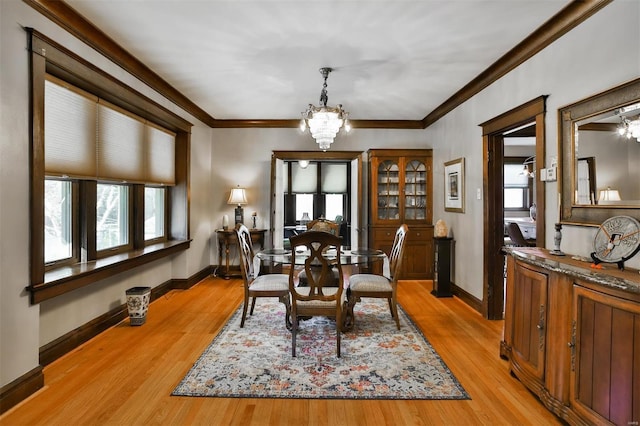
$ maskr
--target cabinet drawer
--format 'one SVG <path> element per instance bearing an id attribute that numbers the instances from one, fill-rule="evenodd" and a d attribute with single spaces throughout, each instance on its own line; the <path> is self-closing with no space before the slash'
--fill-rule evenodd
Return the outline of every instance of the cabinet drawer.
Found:
<path id="1" fill-rule="evenodd" d="M 379 228 L 373 230 L 373 237 L 375 241 L 382 242 L 393 242 L 397 228 Z"/>

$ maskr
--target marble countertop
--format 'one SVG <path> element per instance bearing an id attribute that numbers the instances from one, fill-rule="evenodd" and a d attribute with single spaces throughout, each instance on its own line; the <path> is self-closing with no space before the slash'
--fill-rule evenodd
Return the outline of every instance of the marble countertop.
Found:
<path id="1" fill-rule="evenodd" d="M 561 273 L 592 283 L 610 288 L 640 295 L 640 274 L 638 270 L 632 269 L 619 270 L 615 264 L 601 264 L 602 269 L 596 269 L 591 267 L 592 262 L 588 259 L 576 257 L 568 254 L 564 256 L 556 256 L 551 254 L 548 250 L 538 247 L 531 248 L 517 247 L 504 247 L 503 252 L 517 259 L 529 264 L 551 271 Z"/>

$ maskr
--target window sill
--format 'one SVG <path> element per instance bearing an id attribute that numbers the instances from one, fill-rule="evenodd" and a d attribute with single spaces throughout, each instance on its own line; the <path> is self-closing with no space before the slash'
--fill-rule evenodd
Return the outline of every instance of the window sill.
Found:
<path id="1" fill-rule="evenodd" d="M 56 268 L 46 272 L 44 278 L 44 282 L 26 287 L 31 294 L 31 303 L 35 304 L 88 285 L 100 280 L 162 258 L 189 248 L 191 240 L 173 240 L 148 246 L 141 250 L 127 252 L 99 259 L 94 261 Z"/>

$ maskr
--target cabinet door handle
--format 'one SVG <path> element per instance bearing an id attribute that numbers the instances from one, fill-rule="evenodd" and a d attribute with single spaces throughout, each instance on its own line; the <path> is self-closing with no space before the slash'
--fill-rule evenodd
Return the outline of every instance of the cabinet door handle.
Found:
<path id="1" fill-rule="evenodd" d="M 418 237 L 422 235 L 420 234 L 422 233 L 418 232 L 416 234 Z"/>
<path id="2" fill-rule="evenodd" d="M 539 316 L 539 322 L 536 326 L 539 331 L 539 348 L 541 351 L 544 347 L 544 339 L 545 317 L 545 307 L 544 305 L 540 305 Z"/>
<path id="3" fill-rule="evenodd" d="M 576 320 L 573 320 L 572 323 L 571 335 L 571 339 L 568 343 L 568 347 L 570 348 L 571 366 L 571 371 L 575 371 L 575 363 L 576 341 Z"/>

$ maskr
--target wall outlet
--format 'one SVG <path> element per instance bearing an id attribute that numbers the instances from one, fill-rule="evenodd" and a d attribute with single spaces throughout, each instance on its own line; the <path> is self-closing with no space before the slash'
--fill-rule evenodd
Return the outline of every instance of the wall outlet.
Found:
<path id="1" fill-rule="evenodd" d="M 547 181 L 556 181 L 557 179 L 556 173 L 557 169 L 557 167 L 551 167 L 547 169 Z"/>
<path id="2" fill-rule="evenodd" d="M 481 200 L 482 198 L 482 190 L 481 188 L 477 188 L 477 200 Z"/>

